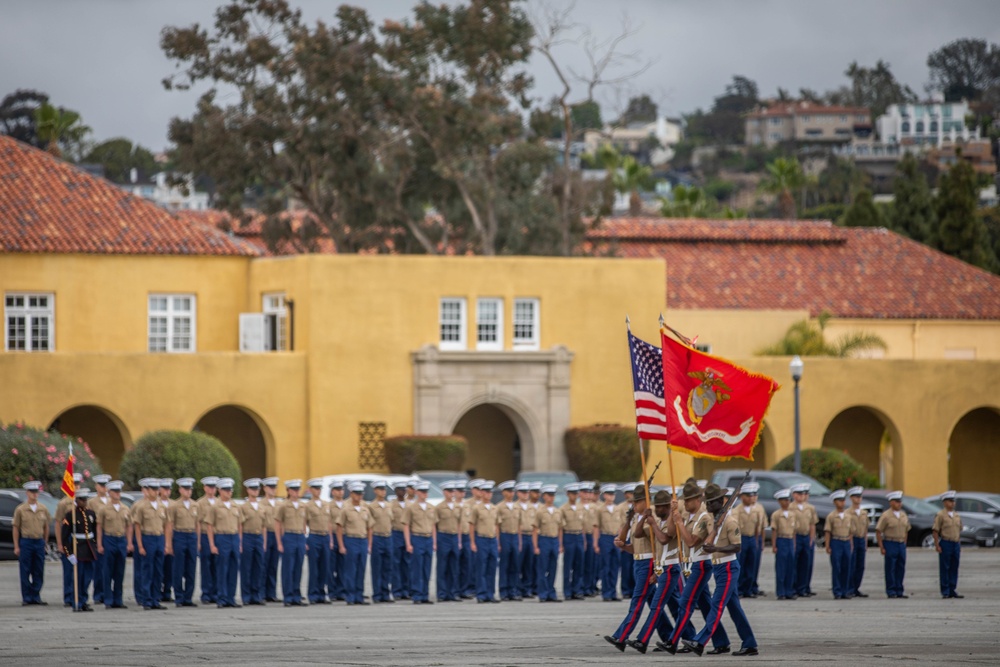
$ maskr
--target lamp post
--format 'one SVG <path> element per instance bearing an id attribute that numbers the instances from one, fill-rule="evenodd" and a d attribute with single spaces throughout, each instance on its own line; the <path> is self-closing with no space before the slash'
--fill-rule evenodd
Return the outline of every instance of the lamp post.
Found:
<path id="1" fill-rule="evenodd" d="M 789 368 L 794 384 L 794 469 L 796 473 L 801 473 L 800 413 L 799 382 L 803 374 L 803 363 L 801 357 L 797 355 L 791 360 Z"/>

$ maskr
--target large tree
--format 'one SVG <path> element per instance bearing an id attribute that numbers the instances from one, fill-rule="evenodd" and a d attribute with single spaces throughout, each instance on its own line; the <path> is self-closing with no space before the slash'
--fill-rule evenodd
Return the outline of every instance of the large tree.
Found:
<path id="1" fill-rule="evenodd" d="M 988 43 L 985 39 L 962 38 L 951 42 L 928 55 L 927 62 L 930 78 L 930 86 L 943 92 L 946 101 L 980 100 L 988 90 L 1000 88 L 1000 45 Z"/>
<path id="2" fill-rule="evenodd" d="M 943 252 L 976 266 L 990 270 L 994 267 L 996 260 L 989 245 L 988 233 L 982 218 L 976 215 L 978 189 L 974 169 L 958 152 L 958 161 L 939 178 L 939 190 L 936 198 L 937 222 L 930 239 L 932 245 Z"/>
<path id="3" fill-rule="evenodd" d="M 795 192 L 805 187 L 808 181 L 797 159 L 790 158 L 777 158 L 767 165 L 767 173 L 764 179 L 759 183 L 759 189 L 770 194 L 776 195 L 781 216 L 785 219 L 795 219 L 797 212 L 797 208 L 795 200 Z"/>
<path id="4" fill-rule="evenodd" d="M 726 87 L 723 94 L 715 98 L 712 109 L 707 113 L 699 109 L 686 117 L 688 137 L 698 142 L 720 145 L 743 144 L 745 135 L 745 113 L 755 108 L 759 103 L 759 91 L 756 83 L 745 76 L 734 75 L 731 82 Z"/>
<path id="5" fill-rule="evenodd" d="M 646 94 L 635 96 L 629 99 L 626 109 L 621 119 L 620 124 L 625 125 L 635 122 L 642 122 L 647 123 L 655 121 L 658 117 L 658 105 Z"/>
<path id="6" fill-rule="evenodd" d="M 56 157 L 63 157 L 65 153 L 70 160 L 78 160 L 86 148 L 86 137 L 91 132 L 90 128 L 81 122 L 80 114 L 72 110 L 61 107 L 56 107 L 46 102 L 37 108 L 34 114 L 35 130 L 39 144 Z"/>
<path id="7" fill-rule="evenodd" d="M 42 148 L 46 147 L 38 140 L 36 122 L 36 111 L 50 100 L 48 95 L 40 91 L 20 89 L 13 93 L 6 95 L 0 104 L 0 133 L 27 144 Z"/>
<path id="8" fill-rule="evenodd" d="M 875 118 L 884 114 L 890 105 L 917 101 L 917 95 L 910 87 L 898 81 L 891 72 L 889 63 L 879 59 L 873 67 L 860 66 L 856 61 L 851 63 L 844 74 L 850 79 L 850 85 L 827 94 L 827 101 L 836 104 L 867 108 Z"/>
<path id="9" fill-rule="evenodd" d="M 840 222 L 843 226 L 852 227 L 877 227 L 882 226 L 882 217 L 880 212 L 874 203 L 872 194 L 868 189 L 863 189 L 855 196 L 854 200 L 848 208 Z"/>
<path id="10" fill-rule="evenodd" d="M 927 242 L 931 229 L 935 227 L 936 217 L 933 198 L 925 175 L 921 169 L 917 158 L 907 153 L 897 166 L 892 186 L 894 198 L 889 215 L 889 226 L 895 231 L 919 242 Z"/>
<path id="11" fill-rule="evenodd" d="M 129 139 L 118 137 L 96 144 L 84 155 L 82 161 L 88 163 L 103 165 L 105 177 L 115 182 L 124 183 L 130 180 L 132 168 L 147 175 L 157 171 L 154 155 L 147 149 L 137 144 L 133 144 Z"/>

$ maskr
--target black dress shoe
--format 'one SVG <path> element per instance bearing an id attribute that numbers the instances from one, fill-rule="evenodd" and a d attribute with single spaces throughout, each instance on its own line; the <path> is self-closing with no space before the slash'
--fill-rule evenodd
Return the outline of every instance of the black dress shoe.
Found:
<path id="1" fill-rule="evenodd" d="M 682 644 L 681 646 L 676 649 L 676 653 L 679 654 L 688 654 L 692 653 L 692 649 L 691 648 L 687 646 Z"/>
<path id="2" fill-rule="evenodd" d="M 610 636 L 604 636 L 604 638 L 607 642 L 611 644 L 620 651 L 624 652 L 626 646 L 626 642 L 616 640 L 615 638 L 609 635 Z"/>
<path id="3" fill-rule="evenodd" d="M 698 656 L 701 657 L 704 651 L 704 645 L 700 644 L 696 642 L 682 639 L 682 643 L 693 653 Z"/>
<path id="4" fill-rule="evenodd" d="M 965 596 L 957 593 L 952 593 L 949 597 L 957 599 L 964 599 Z"/>
<path id="5" fill-rule="evenodd" d="M 630 646 L 644 655 L 647 651 L 647 644 L 638 640 L 631 640 L 626 642 Z"/>
<path id="6" fill-rule="evenodd" d="M 420 603 L 423 604 L 434 604 L 434 602 L 428 599 L 429 600 L 421 600 Z M 358 604 L 363 604 L 367 605 L 369 603 L 365 602 L 363 602 Z"/>
<path id="7" fill-rule="evenodd" d="M 95 609 L 88 604 L 84 604 L 81 606 L 81 610 L 87 612 L 91 612 Z"/>
<path id="8" fill-rule="evenodd" d="M 909 597 L 909 596 L 905 594 L 901 594 L 896 597 L 903 599 L 908 599 Z"/>
<path id="9" fill-rule="evenodd" d="M 677 649 L 676 645 L 666 642 L 659 642 L 658 640 L 657 645 L 658 650 L 672 654 L 677 654 Z"/>
<path id="10" fill-rule="evenodd" d="M 34 604 L 44 606 L 48 606 L 49 602 L 48 604 L 47 602 L 42 600 L 37 600 L 39 601 L 34 602 Z"/>
<path id="11" fill-rule="evenodd" d="M 759 654 L 757 647 L 748 647 L 746 648 L 742 648 L 732 654 L 734 656 L 755 656 Z"/>
<path id="12" fill-rule="evenodd" d="M 731 646 L 719 646 L 712 649 L 704 653 L 710 655 L 727 654 L 731 652 Z"/>
<path id="13" fill-rule="evenodd" d="M 870 596 L 860 591 L 858 591 L 854 593 L 854 597 L 866 598 Z"/>

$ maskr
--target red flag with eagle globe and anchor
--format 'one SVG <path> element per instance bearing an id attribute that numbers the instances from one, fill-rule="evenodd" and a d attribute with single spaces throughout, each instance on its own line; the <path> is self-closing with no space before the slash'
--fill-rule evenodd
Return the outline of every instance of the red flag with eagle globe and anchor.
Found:
<path id="1" fill-rule="evenodd" d="M 753 450 L 759 439 L 763 421 L 774 393 L 780 387 L 772 378 L 752 372 L 721 358 L 704 353 L 675 341 L 661 328 L 662 359 L 667 430 L 667 442 L 695 457 L 723 460 L 738 458 L 753 460 Z"/>

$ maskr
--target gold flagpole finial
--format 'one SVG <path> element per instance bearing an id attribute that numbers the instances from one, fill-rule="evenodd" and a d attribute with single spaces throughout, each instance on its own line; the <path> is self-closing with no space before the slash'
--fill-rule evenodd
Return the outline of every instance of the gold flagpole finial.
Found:
<path id="1" fill-rule="evenodd" d="M 631 331 L 630 324 L 630 318 L 628 314 L 626 314 L 625 323 L 626 321 L 627 328 L 629 332 Z"/>

